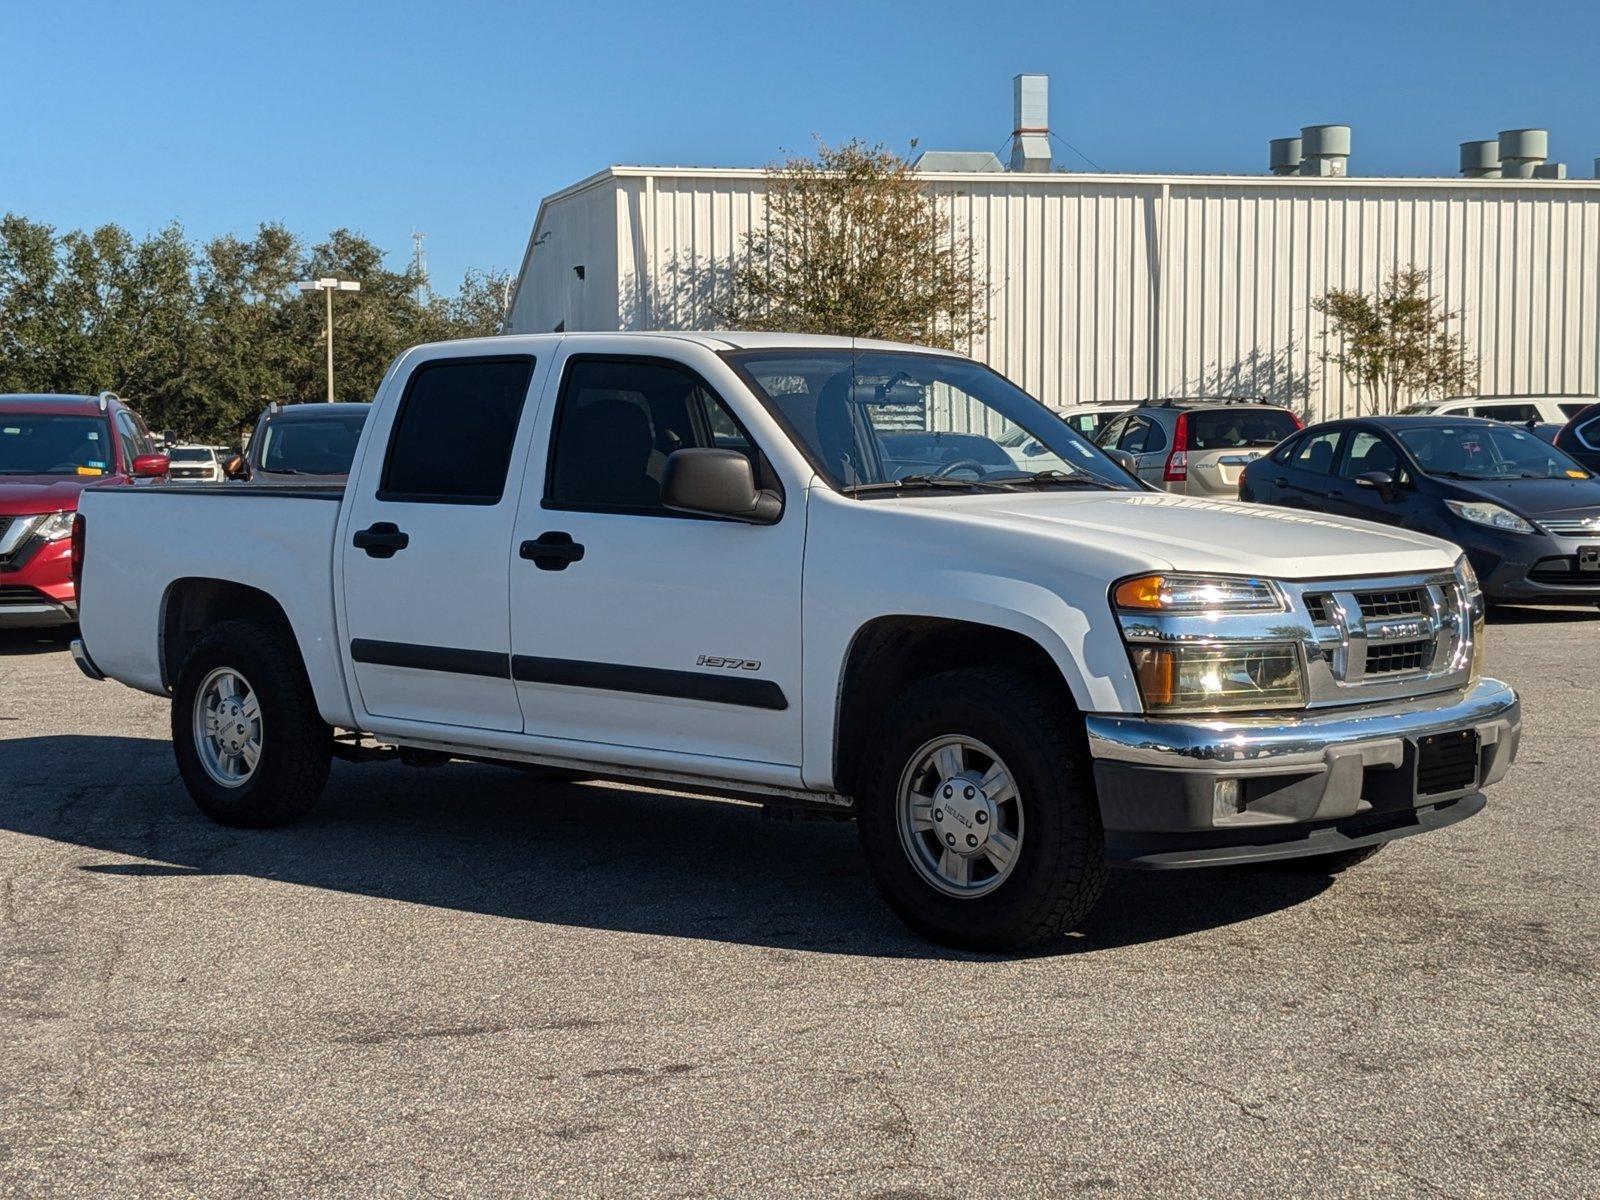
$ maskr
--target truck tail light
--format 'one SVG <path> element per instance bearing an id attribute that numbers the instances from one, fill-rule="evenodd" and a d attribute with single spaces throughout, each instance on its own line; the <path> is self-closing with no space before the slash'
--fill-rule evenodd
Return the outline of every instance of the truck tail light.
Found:
<path id="1" fill-rule="evenodd" d="M 70 562 L 70 571 L 76 597 L 81 604 L 81 596 L 86 534 L 86 523 L 82 512 L 76 512 L 73 517 L 71 529 Z"/>
<path id="2" fill-rule="evenodd" d="M 1164 482 L 1182 482 L 1187 480 L 1187 455 L 1188 413 L 1178 414 L 1173 433 L 1173 447 L 1166 462 L 1163 474 Z"/>

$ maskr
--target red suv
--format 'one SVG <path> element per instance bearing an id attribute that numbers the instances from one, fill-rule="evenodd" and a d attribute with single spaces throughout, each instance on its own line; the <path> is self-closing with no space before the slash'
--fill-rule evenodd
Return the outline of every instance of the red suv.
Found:
<path id="1" fill-rule="evenodd" d="M 76 621 L 76 594 L 71 571 L 71 527 L 81 490 L 95 483 L 132 484 L 136 478 L 163 478 L 168 474 L 169 458 L 156 452 L 154 441 L 140 416 L 110 392 L 97 396 L 0 394 L 0 627 L 65 625 Z"/>

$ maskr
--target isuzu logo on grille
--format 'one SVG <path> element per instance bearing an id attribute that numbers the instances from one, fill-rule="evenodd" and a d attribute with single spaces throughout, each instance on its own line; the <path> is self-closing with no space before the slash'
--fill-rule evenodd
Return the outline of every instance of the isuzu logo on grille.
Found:
<path id="1" fill-rule="evenodd" d="M 1419 640 L 1432 637 L 1434 632 L 1430 623 L 1423 619 L 1405 619 L 1384 621 L 1368 622 L 1365 627 L 1366 636 L 1369 642 L 1382 642 Z"/>

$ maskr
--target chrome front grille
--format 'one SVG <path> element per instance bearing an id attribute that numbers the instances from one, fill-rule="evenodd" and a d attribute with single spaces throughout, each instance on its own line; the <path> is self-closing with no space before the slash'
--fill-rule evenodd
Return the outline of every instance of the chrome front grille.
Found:
<path id="1" fill-rule="evenodd" d="M 1378 646 L 1368 646 L 1365 663 L 1365 673 L 1368 677 L 1423 670 L 1431 660 L 1434 643 L 1431 638 Z"/>
<path id="2" fill-rule="evenodd" d="M 1547 532 L 1558 537 L 1577 538 L 1592 538 L 1600 541 L 1600 515 L 1581 518 L 1557 519 L 1540 519 L 1536 522 Z"/>
<path id="3" fill-rule="evenodd" d="M 1394 590 L 1356 591 L 1354 595 L 1363 617 L 1369 620 L 1396 617 L 1425 615 L 1428 611 L 1429 599 L 1427 590 L 1421 587 Z"/>

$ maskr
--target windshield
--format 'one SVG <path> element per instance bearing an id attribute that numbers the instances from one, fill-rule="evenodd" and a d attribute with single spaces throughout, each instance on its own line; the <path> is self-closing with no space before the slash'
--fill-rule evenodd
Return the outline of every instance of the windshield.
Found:
<path id="1" fill-rule="evenodd" d="M 348 474 L 368 411 L 363 408 L 347 412 L 319 414 L 313 418 L 281 418 L 269 421 L 263 433 L 259 459 L 260 469 L 274 473 L 297 474 Z"/>
<path id="2" fill-rule="evenodd" d="M 1465 424 L 1458 426 L 1431 426 L 1398 430 L 1398 437 L 1426 474 L 1469 479 L 1588 479 L 1589 473 L 1570 457 L 1535 435 L 1518 428 L 1502 425 Z"/>
<path id="3" fill-rule="evenodd" d="M 106 474 L 113 466 L 108 422 L 102 417 L 29 413 L 0 413 L 0 475 L 67 475 L 96 476 Z"/>
<path id="4" fill-rule="evenodd" d="M 1302 427 L 1288 410 L 1262 407 L 1238 407 L 1192 411 L 1188 413 L 1187 429 L 1190 449 L 1197 451 L 1216 450 L 1247 446 L 1273 446 Z"/>
<path id="5" fill-rule="evenodd" d="M 175 463 L 186 463 L 209 462 L 213 461 L 213 451 L 203 448 L 185 448 L 180 447 L 172 449 L 169 453 L 171 461 Z"/>
<path id="6" fill-rule="evenodd" d="M 980 491 L 1044 487 L 1138 488 L 1125 472 L 1040 403 L 996 373 L 970 360 L 942 355 L 848 350 L 796 350 L 727 354 L 822 474 L 846 494 L 941 489 Z"/>

